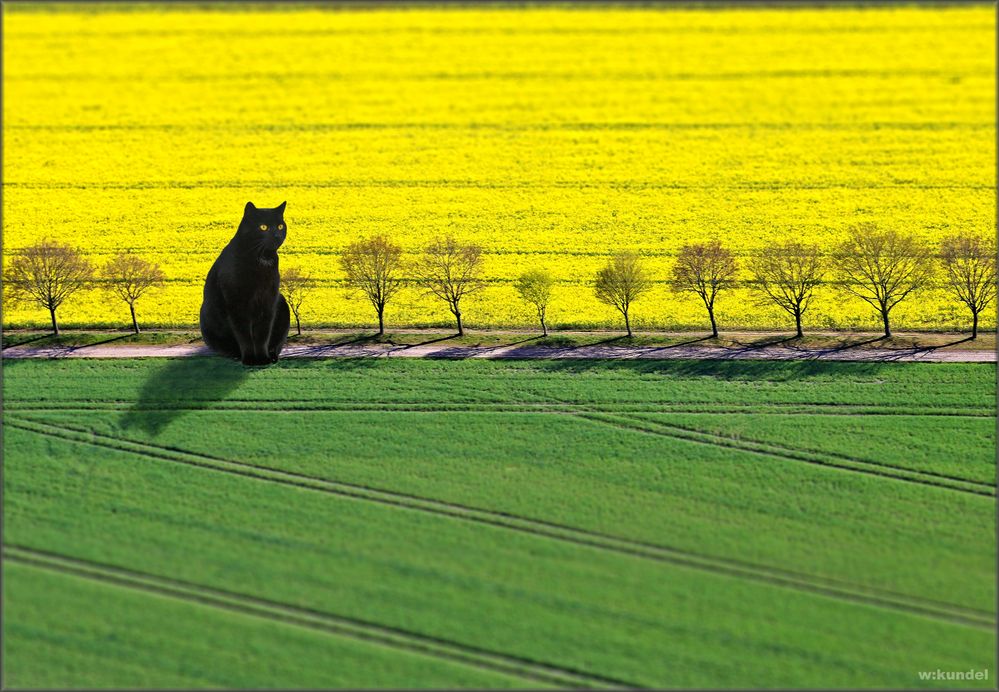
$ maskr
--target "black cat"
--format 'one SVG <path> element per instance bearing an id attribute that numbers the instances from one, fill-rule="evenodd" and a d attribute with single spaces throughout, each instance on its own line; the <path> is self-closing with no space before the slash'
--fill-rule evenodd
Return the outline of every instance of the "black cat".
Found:
<path id="1" fill-rule="evenodd" d="M 289 308 L 279 289 L 278 249 L 285 239 L 287 230 L 283 215 L 286 202 L 273 209 L 258 209 L 249 201 L 236 233 L 220 254 L 207 275 L 200 314 L 200 328 L 205 343 L 218 353 L 240 359 L 244 365 L 262 365 L 276 362 L 287 340 L 290 322 Z"/>

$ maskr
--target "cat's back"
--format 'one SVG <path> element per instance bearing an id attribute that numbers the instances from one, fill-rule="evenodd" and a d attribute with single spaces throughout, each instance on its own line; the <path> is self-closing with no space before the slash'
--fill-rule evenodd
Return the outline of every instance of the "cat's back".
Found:
<path id="1" fill-rule="evenodd" d="M 211 266 L 206 276 L 203 293 L 204 302 L 213 302 L 217 299 L 221 299 L 223 294 L 223 284 L 227 283 L 226 279 L 231 273 L 233 263 L 232 240 L 222 250 Z"/>
<path id="2" fill-rule="evenodd" d="M 238 258 L 233 248 L 234 241 L 232 239 L 221 251 L 209 270 L 207 277 L 208 281 L 224 279 L 229 275 L 238 274 Z"/>

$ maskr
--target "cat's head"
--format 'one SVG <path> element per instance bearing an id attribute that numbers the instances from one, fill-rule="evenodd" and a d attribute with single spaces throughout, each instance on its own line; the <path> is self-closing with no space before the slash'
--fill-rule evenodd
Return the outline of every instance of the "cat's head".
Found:
<path id="1" fill-rule="evenodd" d="M 287 227 L 283 214 L 287 202 L 283 202 L 276 208 L 258 208 L 251 202 L 247 202 L 244 211 L 244 215 L 239 227 L 239 234 L 254 245 L 262 250 L 277 250 L 285 240 L 287 232 Z"/>

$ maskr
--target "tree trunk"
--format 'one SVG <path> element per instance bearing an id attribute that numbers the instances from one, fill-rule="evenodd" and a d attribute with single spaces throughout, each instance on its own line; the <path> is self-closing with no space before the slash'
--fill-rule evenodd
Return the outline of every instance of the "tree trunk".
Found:
<path id="1" fill-rule="evenodd" d="M 458 337 L 464 335 L 461 315 L 461 311 L 455 310 L 455 315 L 457 322 Z"/>
<path id="2" fill-rule="evenodd" d="M 543 336 L 547 337 L 548 335 L 546 323 L 544 317 L 542 317 L 541 320 L 541 324 L 543 332 Z"/>
<path id="3" fill-rule="evenodd" d="M 796 333 L 798 338 L 803 338 L 803 333 L 801 321 L 801 314 L 800 310 L 795 309 L 796 329 Z"/>
<path id="4" fill-rule="evenodd" d="M 133 330 L 135 334 L 139 334 L 140 332 L 139 328 L 137 324 L 136 316 L 134 306 L 131 302 L 129 305 L 132 320 Z"/>
<path id="5" fill-rule="evenodd" d="M 627 310 L 623 311 L 626 324 L 627 334 L 628 338 L 632 337 L 632 331 L 630 325 L 629 315 Z"/>
<path id="6" fill-rule="evenodd" d="M 294 312 L 296 321 L 297 335 L 301 336 L 302 332 L 300 322 L 299 314 L 297 310 Z"/>
<path id="7" fill-rule="evenodd" d="M 58 325 L 56 317 L 56 312 L 55 308 L 50 308 L 50 313 L 51 321 L 53 332 L 55 336 L 59 336 L 60 334 Z"/>
<path id="8" fill-rule="evenodd" d="M 884 329 L 884 333 L 885 337 L 891 337 L 891 332 L 889 320 L 889 313 L 887 309 L 882 308 L 881 313 Z"/>
<path id="9" fill-rule="evenodd" d="M 973 329 L 971 339 L 973 340 L 977 338 L 978 324 L 978 312 L 973 310 Z"/>
<path id="10" fill-rule="evenodd" d="M 713 306 L 708 308 L 710 322 L 712 329 L 712 337 L 718 337 L 718 331 L 713 310 Z"/>
<path id="11" fill-rule="evenodd" d="M 384 312 L 384 306 L 380 306 L 378 309 L 379 334 L 379 336 L 384 335 L 384 320 L 383 316 Z"/>

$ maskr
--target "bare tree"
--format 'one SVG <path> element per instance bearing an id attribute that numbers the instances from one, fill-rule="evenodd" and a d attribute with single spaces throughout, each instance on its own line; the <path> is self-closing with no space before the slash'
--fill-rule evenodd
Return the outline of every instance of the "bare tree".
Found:
<path id="1" fill-rule="evenodd" d="M 707 309 L 712 329 L 712 337 L 718 337 L 718 331 L 714 311 L 715 302 L 719 292 L 734 285 L 737 263 L 732 253 L 716 239 L 706 243 L 685 245 L 681 248 L 672 271 L 672 289 L 677 292 L 690 292 L 699 296 Z"/>
<path id="2" fill-rule="evenodd" d="M 456 319 L 459 336 L 464 334 L 460 304 L 463 297 L 481 289 L 484 285 L 481 276 L 483 267 L 482 248 L 476 245 L 460 243 L 450 235 L 443 238 L 438 237 L 430 243 L 415 267 L 415 273 L 419 282 L 432 294 L 446 302 L 449 309 Z"/>
<path id="3" fill-rule="evenodd" d="M 166 277 L 157 264 L 151 263 L 137 256 L 120 252 L 104 266 L 102 274 L 108 290 L 128 304 L 130 311 L 134 334 L 140 333 L 136 318 L 135 303 L 148 289 L 162 285 Z"/>
<path id="4" fill-rule="evenodd" d="M 540 270 L 534 270 L 523 273 L 516 282 L 517 290 L 522 299 L 531 304 L 536 310 L 544 336 L 548 335 L 546 320 L 547 309 L 550 302 L 554 281 L 548 272 Z"/>
<path id="5" fill-rule="evenodd" d="M 997 250 L 995 237 L 980 237 L 966 232 L 946 237 L 941 242 L 941 259 L 951 290 L 970 310 L 973 318 L 972 339 L 977 338 L 979 315 L 991 303 L 997 298 Z"/>
<path id="6" fill-rule="evenodd" d="M 68 297 L 82 288 L 93 278 L 93 267 L 76 248 L 50 240 L 43 240 L 22 250 L 12 261 L 6 279 L 6 287 L 11 293 L 11 298 L 17 301 L 23 300 L 36 302 L 49 311 L 54 335 L 60 335 L 56 312 Z"/>
<path id="7" fill-rule="evenodd" d="M 402 248 L 383 235 L 378 235 L 367 239 L 357 241 L 347 246 L 340 259 L 342 267 L 347 277 L 347 284 L 351 287 L 362 291 L 376 311 L 379 325 L 379 335 L 384 335 L 384 312 L 386 304 L 398 291 L 401 285 L 400 271 L 401 267 Z"/>
<path id="8" fill-rule="evenodd" d="M 850 227 L 848 238 L 837 248 L 834 258 L 841 273 L 845 289 L 877 310 L 882 319 L 885 337 L 891 337 L 889 316 L 892 309 L 914 291 L 924 286 L 932 276 L 932 266 L 928 250 L 915 236 L 900 233 L 893 230 L 882 230 L 872 223 L 866 222 Z"/>
<path id="9" fill-rule="evenodd" d="M 617 309 L 624 316 L 628 337 L 632 336 L 629 311 L 632 303 L 651 288 L 652 284 L 645 271 L 637 254 L 632 252 L 621 252 L 614 255 L 603 268 L 598 271 L 595 283 L 595 294 L 598 300 Z"/>
<path id="10" fill-rule="evenodd" d="M 757 287 L 769 300 L 775 303 L 795 319 L 797 336 L 802 337 L 802 316 L 809 306 L 813 296 L 814 288 L 822 282 L 823 274 L 820 249 L 816 244 L 808 245 L 796 242 L 787 242 L 782 244 L 771 245 L 764 248 L 751 258 L 750 265 Z"/>
<path id="11" fill-rule="evenodd" d="M 295 267 L 285 269 L 281 277 L 281 290 L 296 321 L 297 335 L 302 335 L 300 317 L 300 310 L 302 305 L 315 285 L 314 280 L 307 274 Z"/>

